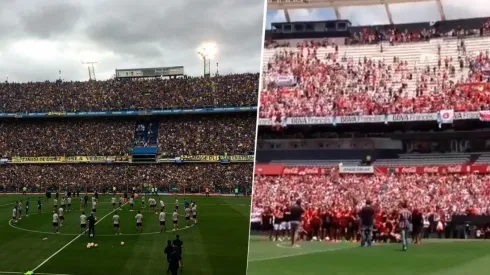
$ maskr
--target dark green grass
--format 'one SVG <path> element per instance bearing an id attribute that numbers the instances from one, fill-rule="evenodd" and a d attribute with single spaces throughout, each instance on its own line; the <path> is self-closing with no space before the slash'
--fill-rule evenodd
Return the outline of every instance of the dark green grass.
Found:
<path id="1" fill-rule="evenodd" d="M 348 243 L 337 243 L 305 242 L 301 243 L 300 248 L 291 248 L 289 243 L 285 242 L 278 243 L 260 240 L 255 236 L 251 238 L 249 258 L 248 275 L 282 274 L 299 274 L 304 275 L 315 274 L 346 275 L 361 274 L 365 275 L 386 274 L 409 275 L 423 275 L 490 274 L 490 241 L 476 240 L 463 241 L 459 240 L 429 240 L 419 246 L 410 246 L 408 252 L 402 252 L 400 244 L 378 244 L 370 248 L 360 248 L 358 244 Z"/>
<path id="2" fill-rule="evenodd" d="M 198 204 L 199 224 L 180 231 L 142 235 L 136 235 L 135 218 L 137 211 L 130 212 L 127 204 L 119 214 L 121 218 L 121 230 L 123 235 L 117 236 L 113 233 L 111 196 L 101 196 L 97 209 L 97 216 L 100 222 L 96 226 L 96 240 L 91 240 L 84 234 L 40 267 L 36 272 L 43 273 L 82 274 L 164 274 L 167 267 L 164 251 L 167 240 L 173 240 L 178 233 L 184 243 L 183 260 L 185 274 L 245 274 L 247 253 L 250 197 L 187 197 L 188 201 L 195 200 Z M 43 214 L 37 214 L 36 204 L 37 196 L 31 196 L 30 211 L 31 215 L 20 220 L 15 226 L 25 229 L 47 233 L 29 232 L 11 227 L 9 223 L 12 213 L 13 202 L 18 199 L 26 200 L 24 195 L 0 195 L 0 272 L 25 272 L 33 269 L 75 238 L 80 231 L 79 224 L 80 208 L 78 199 L 73 200 L 73 210 L 65 213 L 65 224 L 60 229 L 61 235 L 49 234 L 52 229 L 52 202 L 43 204 Z M 144 233 L 160 232 L 158 217 L 154 212 L 143 209 L 144 221 Z M 165 202 L 167 215 L 167 226 L 172 227 L 170 212 L 175 204 L 175 196 L 161 196 Z M 86 249 L 87 242 L 96 242 L 100 247 L 92 249 Z M 179 196 L 179 214 L 183 214 L 183 196 Z M 141 209 L 141 200 L 136 199 L 135 210 Z M 186 226 L 183 217 L 179 222 L 181 228 Z M 90 211 L 90 207 L 86 207 L 86 213 Z M 121 241 L 125 242 L 124 246 L 119 245 Z M 105 219 L 101 218 L 109 214 Z"/>

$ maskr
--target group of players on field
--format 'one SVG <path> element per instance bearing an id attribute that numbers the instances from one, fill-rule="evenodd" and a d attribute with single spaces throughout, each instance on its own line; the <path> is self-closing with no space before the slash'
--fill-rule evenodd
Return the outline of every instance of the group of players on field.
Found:
<path id="1" fill-rule="evenodd" d="M 97 209 L 98 197 L 96 193 L 92 198 L 90 216 L 86 215 L 84 210 L 88 204 L 88 196 L 80 197 L 80 209 L 82 212 L 80 216 L 80 232 L 86 231 L 88 226 L 88 233 L 91 237 L 95 237 L 95 226 L 97 219 L 96 215 Z M 54 233 L 59 233 L 59 227 L 63 226 L 65 219 L 65 211 L 72 211 L 72 198 L 63 196 L 58 204 L 57 196 L 53 200 L 53 207 L 52 224 Z M 117 200 L 115 194 L 111 200 L 114 214 L 112 218 L 114 231 L 116 235 L 121 234 L 120 226 L 121 220 L 118 212 L 125 204 L 129 204 L 129 211 L 134 211 L 135 197 L 133 194 L 128 200 L 122 197 Z M 158 213 L 158 220 L 160 224 L 160 233 L 166 232 L 166 218 L 165 205 L 162 199 L 159 203 L 160 212 L 157 211 L 157 201 L 152 197 L 148 199 L 148 211 Z M 189 202 L 184 198 L 184 215 L 187 227 L 197 224 L 197 203 L 193 201 Z M 22 218 L 22 210 L 23 208 L 22 201 L 16 201 L 13 209 L 12 222 L 17 223 L 18 220 Z M 179 229 L 179 223 L 178 218 L 182 215 L 178 214 L 179 202 L 177 198 L 175 200 L 175 207 L 171 217 L 173 224 L 173 230 Z M 139 209 L 135 217 L 137 232 L 143 233 L 143 215 Z M 146 197 L 143 195 L 141 199 L 141 209 L 145 209 Z M 40 196 L 38 199 L 38 213 L 42 212 L 42 204 Z M 28 215 L 29 203 L 29 198 L 27 198 L 25 204 L 26 212 L 26 216 Z M 116 201 L 118 201 L 118 205 L 116 207 Z"/>
<path id="2" fill-rule="evenodd" d="M 408 211 L 406 202 L 402 202 L 400 210 L 387 215 L 375 210 L 371 205 L 371 202 L 367 199 L 366 206 L 359 211 L 332 211 L 328 209 L 309 209 L 305 210 L 301 205 L 301 200 L 298 200 L 295 205 L 290 207 L 284 206 L 277 206 L 273 209 L 269 207 L 265 209 L 261 215 L 261 225 L 264 232 L 263 237 L 269 238 L 269 240 L 278 241 L 285 239 L 291 239 L 294 246 L 294 240 L 324 240 L 338 242 L 342 240 L 353 241 L 361 241 L 362 245 L 369 244 L 370 246 L 373 239 L 386 242 L 402 242 L 405 250 L 407 245 L 406 240 L 408 232 L 412 232 L 412 239 L 414 243 L 421 243 L 421 238 L 422 228 L 424 224 L 424 219 L 422 214 L 419 210 Z"/>

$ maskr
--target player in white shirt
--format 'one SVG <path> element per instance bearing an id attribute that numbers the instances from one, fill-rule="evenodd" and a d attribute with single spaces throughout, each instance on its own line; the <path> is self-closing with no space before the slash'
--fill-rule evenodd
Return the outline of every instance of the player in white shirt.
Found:
<path id="1" fill-rule="evenodd" d="M 22 219 L 22 203 L 23 202 L 19 201 L 17 207 L 17 212 L 19 221 L 20 220 Z"/>
<path id="2" fill-rule="evenodd" d="M 63 207 L 60 207 L 58 211 L 59 215 L 60 226 L 63 226 L 64 220 L 64 211 Z"/>
<path id="3" fill-rule="evenodd" d="M 142 233 L 143 229 L 143 216 L 140 212 L 139 210 L 138 213 L 135 217 L 136 219 L 137 232 L 138 232 Z"/>
<path id="4" fill-rule="evenodd" d="M 189 207 L 189 205 L 184 211 L 185 213 L 186 226 L 187 228 L 190 224 L 191 210 Z"/>
<path id="5" fill-rule="evenodd" d="M 53 225 L 53 233 L 59 233 L 59 217 L 56 211 L 53 211 L 53 217 L 52 215 Z"/>
<path id="6" fill-rule="evenodd" d="M 116 234 L 116 235 L 120 235 L 121 234 L 120 231 L 120 216 L 119 216 L 117 211 L 116 211 L 113 217 L 113 227 Z"/>
<path id="7" fill-rule="evenodd" d="M 66 201 L 65 197 L 62 197 L 61 202 L 61 206 L 64 210 L 66 207 Z"/>
<path id="8" fill-rule="evenodd" d="M 130 211 L 133 211 L 134 207 L 134 198 L 132 197 L 131 196 L 129 200 L 130 206 Z"/>
<path id="9" fill-rule="evenodd" d="M 162 207 L 160 214 L 159 215 L 160 226 L 161 228 L 161 233 L 167 232 L 166 231 L 165 217 L 165 213 Z"/>
<path id="10" fill-rule="evenodd" d="M 119 209 L 121 209 L 122 211 L 122 206 L 124 199 L 122 195 L 119 199 Z"/>
<path id="11" fill-rule="evenodd" d="M 17 208 L 15 207 L 13 208 L 12 217 L 12 221 L 15 223 L 17 223 Z"/>
<path id="12" fill-rule="evenodd" d="M 80 196 L 79 200 L 80 198 L 80 210 L 84 209 L 85 205 L 85 202 L 83 196 Z"/>
<path id="13" fill-rule="evenodd" d="M 55 198 L 53 201 L 54 210 L 57 211 L 58 207 L 58 200 Z"/>
<path id="14" fill-rule="evenodd" d="M 84 211 L 83 211 L 80 217 L 80 232 L 82 233 L 86 230 L 87 224 L 87 216 L 86 216 Z"/>
<path id="15" fill-rule="evenodd" d="M 111 200 L 111 201 L 113 208 L 114 210 L 116 206 L 116 198 L 114 195 Z"/>
<path id="16" fill-rule="evenodd" d="M 177 209 L 175 209 L 172 215 L 173 225 L 174 229 L 173 227 L 173 230 L 177 230 L 179 228 L 178 223 L 178 216 Z"/>
<path id="17" fill-rule="evenodd" d="M 178 212 L 178 207 L 179 201 L 176 196 L 175 201 L 175 208 Z"/>
<path id="18" fill-rule="evenodd" d="M 72 198 L 70 197 L 68 197 L 67 200 L 67 211 L 70 211 L 71 209 L 72 202 Z"/>
<path id="19" fill-rule="evenodd" d="M 192 209 L 192 216 L 194 224 L 197 224 L 197 205 L 198 204 L 194 203 L 192 205 L 191 211 Z"/>
<path id="20" fill-rule="evenodd" d="M 157 214 L 156 204 L 156 200 L 153 198 L 151 198 L 150 201 L 150 205 L 151 211 L 156 213 Z"/>
<path id="21" fill-rule="evenodd" d="M 95 215 L 96 212 L 96 209 L 97 203 L 94 199 L 94 201 L 92 201 L 92 211 Z"/>
<path id="22" fill-rule="evenodd" d="M 160 200 L 160 207 L 163 208 L 165 207 L 165 205 L 163 201 L 164 200 Z"/>

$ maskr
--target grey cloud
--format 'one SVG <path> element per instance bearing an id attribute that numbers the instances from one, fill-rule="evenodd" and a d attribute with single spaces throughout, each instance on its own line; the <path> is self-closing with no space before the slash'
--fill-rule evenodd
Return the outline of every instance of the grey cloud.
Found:
<path id="1" fill-rule="evenodd" d="M 43 39 L 66 43 L 68 49 L 72 47 L 78 51 L 85 46 L 89 51 L 102 52 L 114 52 L 114 57 L 102 57 L 96 69 L 98 75 L 112 75 L 115 68 L 180 65 L 185 66 L 186 73 L 193 75 L 202 74 L 202 62 L 197 55 L 197 48 L 202 42 L 211 41 L 218 43 L 218 54 L 215 62 L 220 62 L 220 73 L 237 72 L 258 72 L 260 68 L 260 56 L 262 45 L 263 0 L 242 1 L 238 0 L 217 1 L 213 0 L 189 0 L 171 1 L 149 0 L 140 1 L 128 0 L 113 1 L 109 0 L 59 1 L 46 1 L 34 0 L 30 8 L 23 7 L 23 0 L 10 5 L 12 15 L 17 14 L 14 25 L 10 43 L 0 45 L 0 52 L 5 52 L 12 43 L 27 39 Z M 6 72 L 18 81 L 53 79 L 52 73 L 35 62 L 24 59 L 18 61 L 29 63 L 22 66 L 7 67 L 6 61 L 16 61 L 15 57 L 11 56 L 5 60 L 0 60 L 0 75 Z M 66 70 L 65 79 L 86 80 L 86 70 L 78 63 L 72 66 L 74 70 Z M 38 68 L 32 75 L 35 79 L 29 78 L 29 73 L 16 71 L 27 65 Z M 49 67 L 62 67 L 74 61 L 66 60 L 53 60 Z"/>
<path id="2" fill-rule="evenodd" d="M 22 27 L 26 34 L 41 38 L 48 38 L 68 33 L 74 30 L 78 22 L 83 16 L 83 9 L 79 4 L 71 2 L 52 3 L 48 1 L 38 6 L 34 6 L 28 10 L 20 13 L 19 15 L 19 19 L 22 24 Z"/>

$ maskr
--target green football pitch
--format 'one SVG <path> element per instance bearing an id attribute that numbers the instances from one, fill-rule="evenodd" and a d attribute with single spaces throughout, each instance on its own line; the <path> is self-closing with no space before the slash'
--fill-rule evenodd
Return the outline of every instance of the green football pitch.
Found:
<path id="1" fill-rule="evenodd" d="M 183 274 L 245 274 L 247 253 L 250 203 L 250 197 L 218 197 L 188 196 L 187 200 L 196 200 L 198 207 L 199 224 L 186 228 L 183 216 L 179 221 L 180 231 L 161 233 L 157 214 L 146 209 L 142 209 L 144 230 L 142 235 L 136 232 L 135 211 L 131 212 L 126 204 L 120 212 L 122 235 L 114 235 L 112 225 L 112 212 L 111 195 L 100 196 L 97 210 L 96 239 L 90 239 L 86 234 L 80 235 L 80 214 L 79 199 L 73 199 L 73 210 L 65 212 L 65 222 L 58 234 L 52 234 L 52 202 L 45 202 L 43 196 L 43 213 L 37 214 L 37 195 L 0 195 L 0 274 L 23 274 L 28 271 L 32 271 L 36 274 L 104 275 L 111 274 L 166 274 L 167 264 L 164 249 L 168 240 L 173 240 L 178 233 L 184 243 L 183 254 Z M 28 217 L 24 217 L 17 223 L 9 222 L 15 200 L 25 201 L 26 197 L 30 197 L 30 209 Z M 171 212 L 175 204 L 175 196 L 159 196 L 165 201 L 167 216 L 167 227 L 172 227 Z M 179 214 L 183 214 L 183 196 L 179 196 Z M 141 209 L 141 199 L 135 199 L 135 210 Z M 86 248 L 89 242 L 98 243 L 98 248 Z M 91 206 L 86 206 L 86 213 L 90 212 Z"/>
<path id="2" fill-rule="evenodd" d="M 352 275 L 356 274 L 363 275 L 385 274 L 408 275 L 423 275 L 490 274 L 490 241 L 476 240 L 426 240 L 423 244 L 416 246 L 409 246 L 408 252 L 402 252 L 400 244 L 376 244 L 368 248 L 360 248 L 359 244 L 349 243 L 301 242 L 299 246 L 294 248 L 287 242 L 273 242 L 262 240 L 257 236 L 252 236 L 250 241 L 248 275 L 284 274 L 305 275 L 321 274 L 336 275 Z"/>

